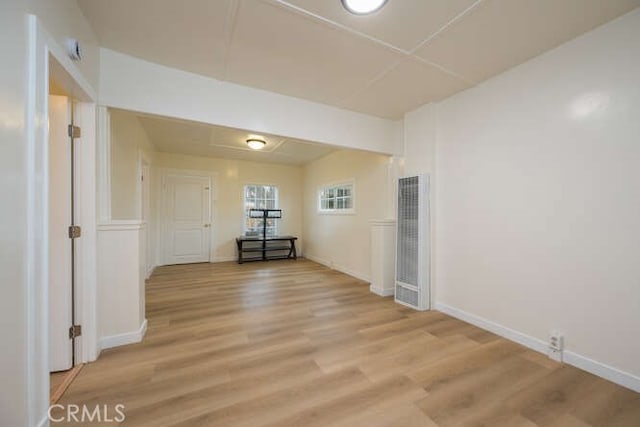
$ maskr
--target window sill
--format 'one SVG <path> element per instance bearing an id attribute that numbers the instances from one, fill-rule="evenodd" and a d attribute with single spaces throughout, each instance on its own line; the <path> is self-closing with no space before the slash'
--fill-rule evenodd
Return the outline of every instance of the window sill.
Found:
<path id="1" fill-rule="evenodd" d="M 335 210 L 319 210 L 316 212 L 320 215 L 356 215 L 356 213 L 355 209 L 347 209 L 337 210 L 333 209 Z"/>

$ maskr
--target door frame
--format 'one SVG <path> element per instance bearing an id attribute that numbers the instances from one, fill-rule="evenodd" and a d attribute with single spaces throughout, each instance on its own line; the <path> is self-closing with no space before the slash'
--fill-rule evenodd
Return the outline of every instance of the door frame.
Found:
<path id="1" fill-rule="evenodd" d="M 152 221 L 151 213 L 153 210 L 151 194 L 153 190 L 151 175 L 152 162 L 142 149 L 138 149 L 138 176 L 139 178 L 137 192 L 137 198 L 140 202 L 139 210 L 139 217 L 144 226 L 145 238 L 144 236 L 145 252 L 143 270 L 145 274 L 145 279 L 149 278 L 157 264 L 155 255 L 152 250 L 152 237 L 155 233 L 155 221 Z M 144 182 L 141 178 L 144 177 Z"/>
<path id="2" fill-rule="evenodd" d="M 217 173 L 208 171 L 185 169 L 159 168 L 160 176 L 157 189 L 159 195 L 158 200 L 159 224 L 157 238 L 158 243 L 157 260 L 156 265 L 167 265 L 167 259 L 166 255 L 167 245 L 166 238 L 168 226 L 168 206 L 166 190 L 166 183 L 167 177 L 177 175 L 204 178 L 209 178 L 210 184 L 209 210 L 210 214 L 209 222 L 211 226 L 209 229 L 210 236 L 209 241 L 209 250 L 208 263 L 213 262 L 214 252 L 215 247 L 214 242 L 215 234 L 213 230 L 215 214 L 214 209 L 216 197 L 217 187 L 216 183 L 217 179 Z"/>
<path id="3" fill-rule="evenodd" d="M 76 361 L 80 363 L 95 360 L 98 354 L 97 341 L 96 294 L 96 184 L 95 180 L 96 114 L 97 93 L 67 55 L 65 51 L 46 30 L 35 15 L 27 15 L 27 98 L 25 120 L 27 163 L 27 228 L 26 267 L 26 344 L 28 425 L 39 425 L 45 421 L 49 402 L 49 351 L 48 347 L 49 291 L 48 273 L 49 235 L 48 142 L 48 111 L 49 77 L 54 76 L 76 102 L 76 113 L 77 123 L 83 130 L 77 145 L 76 194 L 76 211 L 78 223 L 83 227 L 83 236 L 77 241 L 76 298 L 76 320 L 83 328 L 82 336 L 76 341 Z"/>

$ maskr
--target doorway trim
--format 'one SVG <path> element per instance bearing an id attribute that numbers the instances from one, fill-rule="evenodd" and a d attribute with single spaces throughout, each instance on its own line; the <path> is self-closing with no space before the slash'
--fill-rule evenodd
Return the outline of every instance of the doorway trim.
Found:
<path id="1" fill-rule="evenodd" d="M 77 255 L 78 259 L 76 305 L 77 320 L 83 325 L 83 334 L 77 343 L 77 359 L 79 363 L 95 360 L 97 356 L 96 280 L 95 139 L 96 133 L 95 112 L 96 92 L 67 55 L 65 51 L 45 29 L 35 15 L 27 15 L 27 95 L 25 116 L 27 184 L 27 227 L 26 268 L 26 348 L 27 370 L 26 374 L 28 425 L 45 425 L 47 421 L 47 411 L 49 403 L 49 351 L 48 347 L 49 289 L 48 277 L 49 229 L 48 150 L 48 110 L 49 76 L 55 74 L 62 85 L 67 87 L 72 98 L 76 100 L 78 124 L 82 127 L 83 136 L 78 145 L 77 191 L 77 218 L 83 229 L 83 237 L 78 240 Z"/>
<path id="2" fill-rule="evenodd" d="M 145 256 L 143 262 L 143 269 L 145 276 L 145 280 L 150 277 L 157 264 L 155 255 L 152 250 L 152 245 L 154 233 L 155 223 L 151 214 L 152 211 L 151 194 L 153 188 L 151 177 L 151 172 L 152 162 L 142 149 L 138 148 L 138 176 L 139 178 L 137 192 L 137 198 L 140 202 L 140 212 L 139 216 L 144 226 L 144 235 Z"/>

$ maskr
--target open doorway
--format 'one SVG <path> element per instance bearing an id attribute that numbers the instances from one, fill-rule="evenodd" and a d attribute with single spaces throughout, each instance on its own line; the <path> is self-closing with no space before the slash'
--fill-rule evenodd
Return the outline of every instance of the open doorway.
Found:
<path id="1" fill-rule="evenodd" d="M 50 66 L 48 100 L 47 178 L 48 186 L 48 333 L 48 360 L 50 376 L 50 401 L 56 402 L 81 369 L 83 360 L 80 341 L 81 331 L 79 298 L 81 294 L 78 278 L 79 274 L 80 247 L 78 241 L 82 234 L 79 204 L 80 188 L 79 178 L 78 143 L 82 134 L 77 118 L 82 109 L 82 99 L 76 91 L 68 75 L 54 58 L 50 56 Z"/>

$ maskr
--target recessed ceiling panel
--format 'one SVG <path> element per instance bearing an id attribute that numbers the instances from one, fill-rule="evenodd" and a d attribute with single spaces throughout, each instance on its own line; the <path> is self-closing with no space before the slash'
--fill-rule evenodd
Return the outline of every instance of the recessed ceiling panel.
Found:
<path id="1" fill-rule="evenodd" d="M 77 1 L 98 36 L 101 46 L 153 62 L 201 74 L 222 78 L 226 51 L 226 40 L 232 12 L 232 0 L 191 0 L 185 1 L 165 0 L 79 0 Z"/>
<path id="2" fill-rule="evenodd" d="M 302 165 L 335 151 L 335 147 L 329 145 L 287 138 L 281 136 L 266 134 L 259 134 L 249 131 L 221 126 L 217 126 L 183 120 L 135 113 L 125 112 L 137 118 L 141 124 L 154 147 L 161 152 L 243 160 L 294 165 Z M 268 143 L 265 148 L 258 151 L 250 149 L 246 144 L 246 140 L 251 137 L 260 137 Z"/>
<path id="3" fill-rule="evenodd" d="M 640 0 L 389 0 L 382 10 L 370 15 L 357 16 L 344 11 L 339 0 L 77 0 L 102 46 L 153 62 L 219 79 L 379 116 L 397 118 L 416 106 L 417 102 L 437 100 L 467 86 L 451 76 L 458 76 L 468 83 L 478 83 L 563 43 L 640 5 Z M 416 56 L 438 66 L 431 68 L 415 62 Z"/>
<path id="4" fill-rule="evenodd" d="M 182 121 L 175 119 L 168 119 L 145 115 L 137 117 L 143 127 L 149 138 L 155 146 L 159 147 L 180 144 L 189 144 L 205 146 L 209 145 L 210 136 L 212 131 L 210 126 L 193 122 Z"/>
<path id="5" fill-rule="evenodd" d="M 241 1 L 227 65 L 227 78 L 232 81 L 293 96 L 331 104 L 337 103 L 355 91 L 364 88 L 367 83 L 397 59 L 399 55 L 388 49 L 364 38 L 356 37 L 292 11 L 269 3 L 252 0 Z"/>
<path id="6" fill-rule="evenodd" d="M 344 107 L 359 110 L 367 110 L 379 116 L 394 119 L 402 118 L 403 114 L 427 103 L 440 100 L 470 86 L 467 83 L 419 60 L 411 58 L 401 62 L 392 70 L 365 90 L 347 102 Z"/>
<path id="7" fill-rule="evenodd" d="M 640 5 L 639 0 L 485 0 L 465 17 L 448 28 L 417 52 L 419 56 L 437 63 L 462 75 L 471 80 L 479 82 L 540 54 Z"/>
<path id="8" fill-rule="evenodd" d="M 377 12 L 370 15 L 362 16 L 351 14 L 343 8 L 340 0 L 287 0 L 282 3 L 288 3 L 373 37 L 407 51 L 414 49 L 424 40 L 437 31 L 449 21 L 473 4 L 475 0 L 389 0 L 385 6 Z"/>

